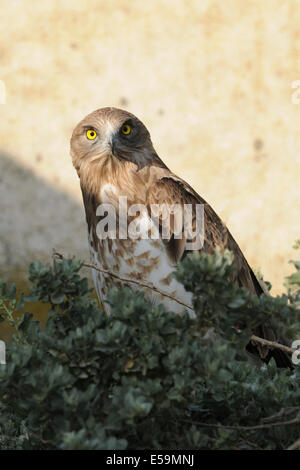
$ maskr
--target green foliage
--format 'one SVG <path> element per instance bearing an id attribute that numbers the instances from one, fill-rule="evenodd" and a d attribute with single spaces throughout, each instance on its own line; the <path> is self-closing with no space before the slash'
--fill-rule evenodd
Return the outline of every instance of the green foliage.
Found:
<path id="1" fill-rule="evenodd" d="M 292 275 L 288 285 L 288 294 L 276 298 L 265 296 L 253 300 L 248 292 L 233 285 L 228 280 L 233 273 L 232 254 L 216 252 L 212 255 L 190 255 L 181 264 L 176 277 L 191 291 L 197 318 L 191 320 L 186 312 L 182 317 L 166 311 L 162 305 L 154 307 L 145 301 L 141 292 L 133 292 L 128 288 L 110 292 L 108 300 L 115 314 L 108 318 L 92 297 L 87 280 L 80 277 L 81 262 L 72 260 L 57 261 L 54 268 L 35 262 L 30 267 L 31 291 L 18 303 L 38 301 L 51 304 L 45 329 L 27 311 L 15 325 L 17 333 L 7 348 L 7 365 L 0 365 L 0 449 L 271 449 L 283 449 L 292 444 L 300 435 L 300 419 L 293 424 L 274 426 L 274 422 L 290 421 L 300 414 L 299 366 L 292 371 L 277 369 L 273 362 L 257 367 L 250 363 L 244 349 L 251 335 L 251 329 L 261 321 L 273 321 L 284 326 L 284 332 L 292 341 L 299 330 L 299 277 Z M 2 318 L 10 321 L 17 306 L 15 288 L 1 283 Z M 214 327 L 214 337 L 203 337 L 203 331 Z M 299 276 L 300 264 L 294 263 Z M 250 428 L 262 424 L 264 428 Z"/>
<path id="2" fill-rule="evenodd" d="M 3 321 L 7 320 L 11 326 L 15 329 L 15 330 L 18 335 L 18 326 L 16 321 L 14 317 L 14 313 L 22 307 L 22 301 L 18 303 L 16 299 L 16 287 L 13 283 L 9 285 L 0 280 L 0 325 Z"/>

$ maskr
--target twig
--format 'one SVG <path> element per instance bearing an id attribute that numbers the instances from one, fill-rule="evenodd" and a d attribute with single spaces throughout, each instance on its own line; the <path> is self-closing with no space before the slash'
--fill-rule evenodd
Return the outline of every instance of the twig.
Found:
<path id="1" fill-rule="evenodd" d="M 288 415 L 295 414 L 295 412 L 299 412 L 299 416 L 300 414 L 300 407 L 298 406 L 293 406 L 295 407 L 291 407 L 283 408 L 278 412 L 274 414 L 263 419 L 262 421 L 266 423 L 271 422 L 273 422 L 278 419 L 283 417 L 283 416 L 287 417 Z"/>
<path id="2" fill-rule="evenodd" d="M 108 270 L 89 263 L 83 263 L 83 266 L 92 268 L 102 273 L 107 274 L 111 276 L 124 282 L 133 283 L 139 285 L 139 286 L 148 288 L 164 296 L 169 298 L 190 309 L 193 310 L 193 307 L 170 294 L 163 291 L 149 283 L 135 279 L 128 278 L 123 276 L 121 276 Z M 53 257 L 58 258 L 62 260 L 65 259 L 65 256 L 57 252 L 53 252 Z"/>
<path id="3" fill-rule="evenodd" d="M 45 440 L 38 435 L 34 433 L 30 433 L 29 436 L 30 437 L 32 437 L 44 444 L 52 444 L 54 443 L 50 440 Z"/>
<path id="4" fill-rule="evenodd" d="M 259 343 L 263 345 L 269 346 L 272 348 L 276 348 L 286 352 L 292 354 L 295 352 L 299 352 L 300 354 L 300 350 L 294 349 L 284 345 L 261 338 L 255 335 L 253 335 L 249 338 L 253 341 Z"/>
<path id="5" fill-rule="evenodd" d="M 218 428 L 224 428 L 243 431 L 259 430 L 264 429 L 275 427 L 285 426 L 297 424 L 300 424 L 300 416 L 298 415 L 297 417 L 291 420 L 286 421 L 276 422 L 265 424 L 250 426 L 227 425 L 219 424 L 206 423 L 189 420 L 180 420 L 180 421 L 185 423 L 203 427 Z"/>
<path id="6" fill-rule="evenodd" d="M 300 448 L 300 439 L 297 440 L 297 441 L 292 444 L 292 445 L 287 448 L 287 450 L 299 450 Z"/>
<path id="7" fill-rule="evenodd" d="M 188 304 L 184 302 L 172 295 L 144 281 L 133 279 L 127 277 L 121 276 L 107 269 L 101 268 L 93 264 L 83 262 L 82 265 L 96 270 L 127 283 L 132 283 L 152 290 L 184 306 L 189 309 L 194 310 L 192 305 Z M 250 340 L 263 345 L 269 346 L 270 348 L 274 348 L 282 350 L 291 354 L 295 352 L 299 352 L 299 349 L 294 349 L 281 344 L 264 339 L 259 337 L 255 335 L 250 336 Z M 57 258 L 61 260 L 66 259 L 64 255 L 53 250 L 53 258 Z"/>

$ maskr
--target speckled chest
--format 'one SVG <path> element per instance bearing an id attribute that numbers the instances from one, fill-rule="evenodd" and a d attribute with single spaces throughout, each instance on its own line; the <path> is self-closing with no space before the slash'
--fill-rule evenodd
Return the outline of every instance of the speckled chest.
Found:
<path id="1" fill-rule="evenodd" d="M 155 238 L 149 237 L 149 227 L 152 223 L 148 215 L 146 210 L 140 214 L 136 221 L 139 225 L 140 237 L 122 239 L 118 238 L 93 238 L 93 230 L 90 228 L 89 239 L 91 262 L 95 265 L 127 278 L 143 281 L 158 288 L 163 291 L 174 296 L 187 303 L 191 304 L 191 294 L 185 290 L 183 286 L 174 278 L 173 273 L 176 269 L 176 265 L 172 263 L 168 255 L 163 241 L 159 236 Z M 109 313 L 111 313 L 108 305 L 104 303 L 110 289 L 125 287 L 126 283 L 106 274 L 93 270 L 93 277 L 96 289 L 99 299 Z M 147 299 L 154 304 L 163 303 L 167 309 L 177 313 L 181 313 L 185 310 L 183 306 L 172 300 L 155 292 L 151 289 L 143 288 Z M 141 290 L 141 286 L 132 283 L 128 284 L 133 290 Z M 110 200 L 109 196 L 109 192 L 106 191 L 106 199 L 103 198 L 106 203 Z M 193 312 L 188 312 L 193 315 Z"/>

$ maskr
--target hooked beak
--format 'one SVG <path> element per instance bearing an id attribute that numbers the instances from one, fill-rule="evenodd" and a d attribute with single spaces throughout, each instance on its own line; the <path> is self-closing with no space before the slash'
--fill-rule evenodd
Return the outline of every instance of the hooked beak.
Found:
<path id="1" fill-rule="evenodd" d="M 116 141 L 116 137 L 113 135 L 111 139 L 110 144 L 112 155 L 116 156 L 115 155 Z"/>

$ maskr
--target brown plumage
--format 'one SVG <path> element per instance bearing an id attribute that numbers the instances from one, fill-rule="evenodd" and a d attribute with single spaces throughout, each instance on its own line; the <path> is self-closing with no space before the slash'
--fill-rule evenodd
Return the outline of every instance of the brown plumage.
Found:
<path id="1" fill-rule="evenodd" d="M 84 118 L 74 129 L 71 140 L 71 154 L 73 163 L 79 175 L 86 215 L 92 262 L 100 266 L 130 277 L 148 281 L 185 301 L 191 302 L 191 295 L 171 275 L 177 264 L 187 253 L 187 237 L 177 239 L 174 235 L 176 220 L 171 218 L 170 236 L 166 239 L 146 240 L 141 237 L 137 239 L 122 239 L 118 231 L 116 239 L 101 239 L 97 234 L 97 225 L 101 218 L 96 213 L 99 205 L 107 203 L 112 204 L 116 209 L 118 222 L 120 218 L 118 202 L 120 196 L 127 197 L 128 207 L 134 204 L 142 204 L 146 211 L 128 216 L 129 222 L 137 221 L 142 225 L 149 216 L 151 208 L 157 204 L 190 204 L 193 209 L 193 225 L 195 220 L 194 208 L 199 204 L 204 204 L 204 242 L 201 251 L 212 253 L 216 246 L 233 251 L 236 270 L 236 277 L 232 281 L 249 290 L 252 294 L 259 295 L 264 291 L 263 285 L 258 281 L 237 244 L 229 231 L 215 212 L 186 182 L 172 173 L 158 156 L 153 147 L 149 132 L 140 120 L 126 111 L 114 108 L 104 108 L 95 111 Z M 289 359 L 282 351 L 269 349 L 250 343 L 248 347 L 249 352 L 259 355 L 266 362 L 273 356 L 278 366 L 289 366 Z M 110 289 L 121 285 L 111 277 L 93 272 L 96 290 L 102 304 Z M 151 302 L 163 302 L 169 310 L 181 313 L 182 307 L 168 299 L 164 298 L 149 290 L 144 289 Z M 254 333 L 270 340 L 276 340 L 275 335 L 271 329 L 261 325 Z M 163 218 L 159 217 L 158 222 L 162 230 Z"/>

